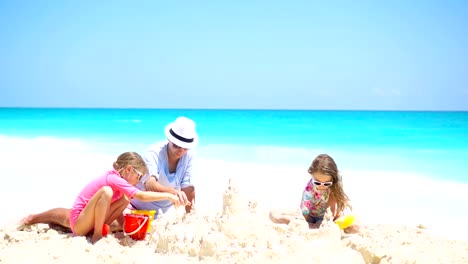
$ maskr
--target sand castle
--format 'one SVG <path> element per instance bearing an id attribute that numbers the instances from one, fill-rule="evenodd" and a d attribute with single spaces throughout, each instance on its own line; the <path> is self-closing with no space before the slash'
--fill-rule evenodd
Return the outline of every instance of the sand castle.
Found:
<path id="1" fill-rule="evenodd" d="M 359 234 L 347 235 L 332 221 L 329 211 L 319 229 L 309 229 L 300 212 L 288 225 L 270 223 L 268 213 L 259 210 L 255 201 L 248 201 L 243 198 L 232 178 L 223 195 L 223 209 L 206 216 L 196 212 L 196 207 L 190 215 L 183 212 L 183 208 L 168 214 L 159 213 L 159 218 L 152 223 L 152 230 L 143 241 L 135 241 L 119 232 L 104 238 L 94 245 L 90 244 L 86 237 L 78 237 L 52 229 L 47 225 L 34 225 L 18 230 L 14 227 L 6 227 L 0 230 L 0 263 L 98 263 L 144 263 L 157 261 L 192 263 L 289 263 L 306 261 L 313 263 L 468 263 L 468 243 L 464 241 L 452 241 L 430 236 L 423 228 L 403 226 L 376 226 L 364 228 Z"/>

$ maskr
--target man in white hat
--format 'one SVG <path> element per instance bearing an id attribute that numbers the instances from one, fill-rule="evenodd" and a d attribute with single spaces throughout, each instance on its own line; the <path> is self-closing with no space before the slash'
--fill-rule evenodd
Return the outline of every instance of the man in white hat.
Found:
<path id="1" fill-rule="evenodd" d="M 180 117 L 166 127 L 165 132 L 168 140 L 154 145 L 150 149 L 144 157 L 149 173 L 143 177 L 141 181 L 137 184 L 137 189 L 162 192 L 168 192 L 178 195 L 181 203 L 185 205 L 186 212 L 190 212 L 195 200 L 195 189 L 192 180 L 192 164 L 193 154 L 191 149 L 197 145 L 198 141 L 198 137 L 195 130 L 195 122 L 185 117 Z M 42 223 L 60 225 L 69 228 L 69 214 L 71 209 L 67 208 L 55 208 L 38 214 L 32 214 L 22 219 L 21 223 L 27 225 Z M 131 203 L 134 208 L 144 210 L 161 210 L 165 212 L 172 207 L 172 203 L 168 200 L 164 200 L 157 202 L 149 202 L 147 203 L 132 199 Z"/>
<path id="2" fill-rule="evenodd" d="M 143 177 L 136 187 L 142 190 L 162 192 L 168 192 L 179 196 L 180 203 L 186 205 L 186 212 L 190 212 L 194 203 L 195 195 L 195 190 L 192 178 L 192 173 L 193 148 L 198 144 L 198 137 L 195 128 L 195 122 L 185 117 L 179 117 L 172 123 L 166 126 L 165 131 L 167 141 L 157 143 L 151 146 L 144 157 L 148 170 L 148 174 Z M 168 200 L 152 202 L 145 202 L 135 199 L 130 202 L 135 209 L 144 210 L 157 210 L 161 209 L 164 213 L 172 207 L 172 203 Z"/>

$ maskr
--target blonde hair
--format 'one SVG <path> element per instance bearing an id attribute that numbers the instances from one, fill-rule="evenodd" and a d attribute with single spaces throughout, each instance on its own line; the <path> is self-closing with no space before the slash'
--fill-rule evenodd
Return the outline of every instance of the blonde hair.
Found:
<path id="1" fill-rule="evenodd" d="M 119 155 L 117 159 L 113 164 L 113 168 L 119 172 L 127 166 L 130 165 L 145 175 L 148 171 L 145 163 L 143 159 L 138 153 L 134 152 L 125 152 L 120 155 Z"/>
<path id="2" fill-rule="evenodd" d="M 341 178 L 336 164 L 334 160 L 329 155 L 325 154 L 319 154 L 313 161 L 308 170 L 308 172 L 312 174 L 318 172 L 332 177 L 332 181 L 333 183 L 331 187 L 331 192 L 336 201 L 337 205 L 337 213 L 343 212 L 346 207 L 351 209 L 351 205 L 348 197 L 343 190 L 343 186 Z"/>

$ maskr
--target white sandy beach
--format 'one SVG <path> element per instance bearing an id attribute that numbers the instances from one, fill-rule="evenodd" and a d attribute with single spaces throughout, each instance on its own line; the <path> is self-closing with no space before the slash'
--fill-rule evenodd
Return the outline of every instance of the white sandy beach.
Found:
<path id="1" fill-rule="evenodd" d="M 346 190 L 363 227 L 359 234 L 345 235 L 333 222 L 325 221 L 319 230 L 309 230 L 300 215 L 288 225 L 272 224 L 268 218 L 268 209 L 294 209 L 298 204 L 304 183 L 308 178 L 304 167 L 292 167 L 285 164 L 236 163 L 222 160 L 199 159 L 196 208 L 193 214 L 185 215 L 179 210 L 169 215 L 165 215 L 153 222 L 153 233 L 147 235 L 145 241 L 134 241 L 120 233 L 113 233 L 92 246 L 85 237 L 74 237 L 43 224 L 20 228 L 16 223 L 27 214 L 39 212 L 54 207 L 69 207 L 84 184 L 110 166 L 115 157 L 107 154 L 97 153 L 77 142 L 46 139 L 32 140 L 0 138 L 3 148 L 0 153 L 9 185 L 3 184 L 0 191 L 2 217 L 0 221 L 0 263 L 142 263 L 155 261 L 221 263 L 280 263 L 305 261 L 315 263 L 468 263 L 468 238 L 465 226 L 467 222 L 466 209 L 468 188 L 466 184 L 432 181 L 417 175 L 384 171 L 380 172 L 342 170 Z"/>
<path id="2" fill-rule="evenodd" d="M 196 212 L 187 216 L 180 210 L 164 216 L 152 223 L 153 232 L 149 233 L 144 241 L 135 241 L 119 232 L 109 235 L 92 246 L 85 237 L 76 237 L 51 228 L 43 224 L 14 228 L 14 226 L 0 230 L 3 239 L 0 245 L 0 262 L 5 263 L 141 263 L 157 261 L 181 262 L 228 263 L 286 263 L 307 261 L 314 263 L 468 263 L 468 242 L 445 239 L 428 234 L 425 228 L 406 225 L 374 225 L 365 227 L 360 234 L 348 235 L 339 230 L 338 226 L 331 221 L 324 221 L 320 229 L 310 231 L 300 215 L 288 225 L 273 225 L 267 218 L 265 212 L 259 212 L 255 202 L 246 202 L 236 189 L 229 185 L 223 196 L 223 210 L 209 214 L 200 214 Z"/>

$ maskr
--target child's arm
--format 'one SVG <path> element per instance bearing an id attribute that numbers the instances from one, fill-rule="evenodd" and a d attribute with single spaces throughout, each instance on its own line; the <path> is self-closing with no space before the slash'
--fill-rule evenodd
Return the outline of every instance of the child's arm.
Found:
<path id="1" fill-rule="evenodd" d="M 337 209 L 337 205 L 336 200 L 332 194 L 329 199 L 329 203 L 330 209 L 333 215 L 334 216 L 333 221 L 335 221 L 344 215 L 351 216 L 353 215 L 349 215 L 349 212 L 346 213 L 342 211 L 338 212 Z M 356 223 L 352 223 L 351 225 L 343 229 L 345 233 L 355 233 L 359 232 L 360 228 Z"/>
<path id="2" fill-rule="evenodd" d="M 170 200 L 175 206 L 179 206 L 179 200 L 177 195 L 172 194 L 164 192 L 141 191 L 140 191 L 139 191 L 135 193 L 134 198 L 146 202 L 164 200 Z"/>

